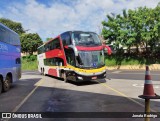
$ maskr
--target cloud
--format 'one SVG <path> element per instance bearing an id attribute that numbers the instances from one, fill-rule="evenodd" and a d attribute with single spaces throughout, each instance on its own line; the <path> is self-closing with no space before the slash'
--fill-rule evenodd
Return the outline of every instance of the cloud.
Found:
<path id="1" fill-rule="evenodd" d="M 3 17 L 2 13 L 1 15 L 0 13 L 0 18 Z"/>
<path id="2" fill-rule="evenodd" d="M 8 5 L 8 7 L 4 10 L 0 10 L 3 12 L 0 14 L 0 18 L 2 16 L 13 20 L 21 22 L 23 26 L 27 31 L 27 29 L 31 30 L 28 32 L 35 32 L 39 34 L 43 40 L 48 37 L 53 37 L 65 31 L 72 30 L 79 30 L 90 31 L 99 32 L 101 21 L 105 19 L 106 14 L 113 13 L 121 13 L 123 8 L 128 9 L 135 9 L 135 8 L 140 6 L 155 7 L 160 0 L 129 0 L 100 0 L 102 1 L 96 0 L 77 0 L 73 2 L 72 1 L 66 2 L 63 1 L 65 0 L 54 1 L 50 1 L 50 4 L 46 4 L 40 3 L 35 0 L 27 0 L 24 2 L 20 2 L 22 3 L 17 2 Z"/>

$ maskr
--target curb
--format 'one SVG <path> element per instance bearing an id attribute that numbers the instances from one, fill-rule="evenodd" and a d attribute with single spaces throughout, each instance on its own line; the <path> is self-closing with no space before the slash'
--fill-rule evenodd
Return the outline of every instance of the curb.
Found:
<path id="1" fill-rule="evenodd" d="M 112 67 L 108 66 L 107 65 L 107 70 L 145 70 L 146 69 L 146 65 L 120 65 L 118 66 L 110 66 Z M 152 64 L 150 65 L 149 66 L 150 70 L 160 70 L 160 64 Z"/>

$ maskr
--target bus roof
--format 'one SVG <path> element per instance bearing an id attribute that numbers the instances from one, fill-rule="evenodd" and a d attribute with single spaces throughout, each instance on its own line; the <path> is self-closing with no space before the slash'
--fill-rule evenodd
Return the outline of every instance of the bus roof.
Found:
<path id="1" fill-rule="evenodd" d="M 69 32 L 73 33 L 71 32 L 83 32 L 94 33 L 96 32 L 86 31 L 74 30 L 70 31 L 67 31 L 60 34 L 54 38 L 53 38 L 48 41 L 44 43 L 40 46 L 37 48 L 37 49 L 43 46 L 51 41 L 56 38 L 65 33 Z"/>
<path id="2" fill-rule="evenodd" d="M 86 31 L 74 30 L 70 31 L 67 31 L 60 34 L 60 35 L 67 32 L 86 32 L 91 33 L 95 33 L 97 32 Z"/>
<path id="3" fill-rule="evenodd" d="M 10 28 L 5 25 L 1 23 L 0 22 L 0 27 L 3 27 L 11 32 L 12 32 L 18 36 L 18 34 L 14 31 L 10 29 Z"/>

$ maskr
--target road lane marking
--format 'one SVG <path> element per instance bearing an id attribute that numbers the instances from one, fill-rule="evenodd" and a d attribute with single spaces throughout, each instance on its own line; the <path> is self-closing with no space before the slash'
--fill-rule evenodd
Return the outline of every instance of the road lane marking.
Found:
<path id="1" fill-rule="evenodd" d="M 26 102 L 31 95 L 35 92 L 38 87 L 42 85 L 43 81 L 43 79 L 41 79 L 37 84 L 37 86 L 24 98 L 20 103 L 20 104 L 15 107 L 12 111 L 13 112 L 17 112 L 20 107 Z"/>
<path id="2" fill-rule="evenodd" d="M 129 74 L 136 74 L 137 76 L 137 74 L 141 75 L 141 74 L 145 75 L 145 73 L 125 73 L 121 72 L 123 73 L 115 73 L 118 74 L 126 74 L 124 75 Z M 149 75 L 160 75 L 160 74 L 152 74 L 152 73 Z M 113 73 L 112 71 L 111 73 Z"/>
<path id="3" fill-rule="evenodd" d="M 103 86 L 108 88 L 113 91 L 124 97 L 133 102 L 143 107 L 144 107 L 146 106 L 142 104 L 135 100 L 131 98 L 119 91 L 109 86 L 105 83 L 101 83 L 101 82 L 94 80 L 99 83 Z M 154 112 L 159 112 L 157 111 L 150 108 L 150 110 Z"/>
<path id="4" fill-rule="evenodd" d="M 113 73 L 120 73 L 122 71 L 113 71 L 115 72 L 110 72 Z"/>
<path id="5" fill-rule="evenodd" d="M 41 74 L 38 72 L 22 72 L 22 74 Z"/>
<path id="6" fill-rule="evenodd" d="M 137 87 L 144 88 L 144 84 L 132 84 L 132 86 Z M 157 89 L 160 87 L 158 85 L 154 85 L 153 83 L 153 87 Z"/>
<path id="7" fill-rule="evenodd" d="M 144 84 L 132 84 L 132 86 L 137 87 L 143 88 L 144 86 Z"/>

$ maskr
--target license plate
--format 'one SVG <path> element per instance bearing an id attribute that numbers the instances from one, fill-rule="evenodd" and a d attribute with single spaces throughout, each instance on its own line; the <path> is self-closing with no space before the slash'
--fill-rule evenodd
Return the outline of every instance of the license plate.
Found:
<path id="1" fill-rule="evenodd" d="M 97 79 L 96 75 L 95 77 L 92 77 L 92 79 Z"/>

